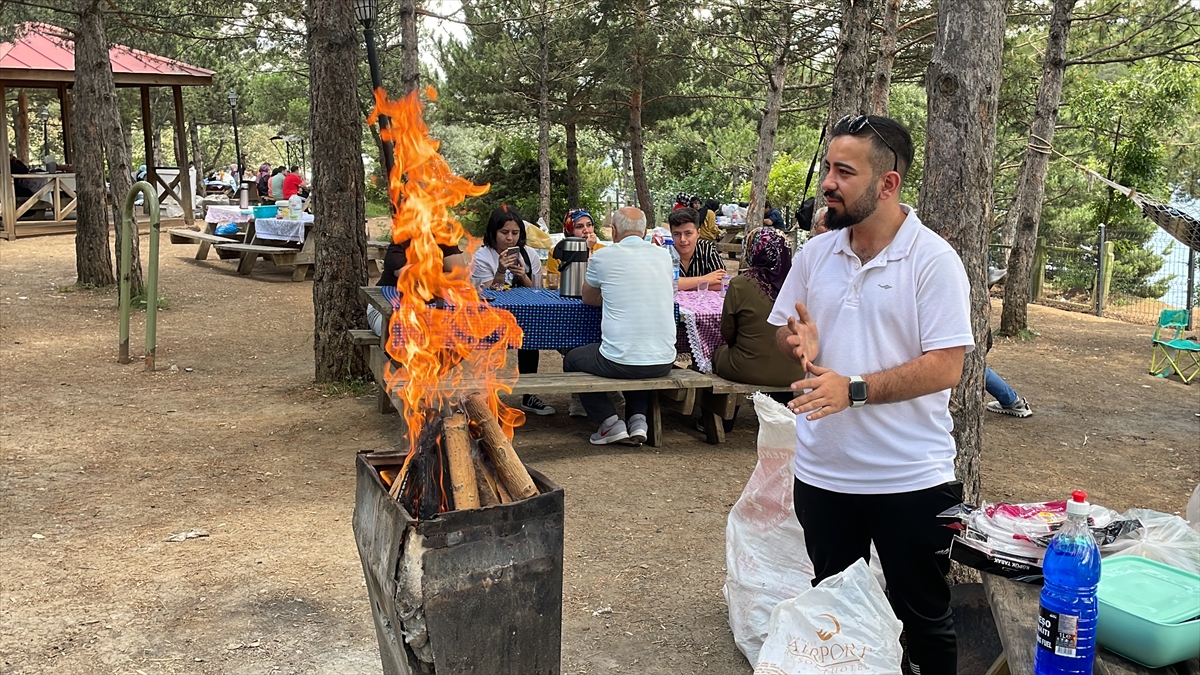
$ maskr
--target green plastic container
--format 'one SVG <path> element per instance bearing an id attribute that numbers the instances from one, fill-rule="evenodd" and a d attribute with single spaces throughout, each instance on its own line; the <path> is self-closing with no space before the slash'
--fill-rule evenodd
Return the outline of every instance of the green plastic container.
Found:
<path id="1" fill-rule="evenodd" d="M 1103 560 L 1098 591 L 1099 609 L 1097 638 L 1100 645 L 1131 660 L 1151 668 L 1158 668 L 1200 656 L 1200 576 L 1158 562 L 1135 556 L 1119 556 Z"/>

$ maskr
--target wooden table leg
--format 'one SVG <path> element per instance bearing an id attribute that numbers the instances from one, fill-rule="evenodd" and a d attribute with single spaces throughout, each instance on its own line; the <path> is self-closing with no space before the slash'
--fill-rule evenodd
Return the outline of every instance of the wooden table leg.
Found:
<path id="1" fill-rule="evenodd" d="M 207 260 L 211 246 L 211 242 L 205 241 L 201 241 L 195 258 L 197 260 Z M 207 234 L 215 235 L 216 223 L 210 223 L 206 222 L 203 232 Z"/>
<path id="2" fill-rule="evenodd" d="M 647 444 L 653 447 L 662 447 L 662 409 L 657 391 L 649 391 L 649 398 L 648 423 L 648 433 Z"/>
<path id="3" fill-rule="evenodd" d="M 294 269 L 292 279 L 295 282 L 304 281 L 310 266 L 306 264 L 297 264 Z"/>

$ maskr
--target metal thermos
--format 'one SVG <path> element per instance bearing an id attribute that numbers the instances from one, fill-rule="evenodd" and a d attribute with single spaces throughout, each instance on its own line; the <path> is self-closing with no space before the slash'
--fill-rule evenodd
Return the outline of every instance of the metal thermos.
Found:
<path id="1" fill-rule="evenodd" d="M 239 207 L 244 210 L 250 208 L 250 186 L 254 184 L 244 180 L 240 185 L 239 196 Z"/>
<path id="2" fill-rule="evenodd" d="M 562 256 L 559 266 L 560 279 L 559 286 L 560 297 L 581 298 L 588 265 L 588 253 L 587 244 L 584 239 L 575 237 L 568 237 L 563 240 Z"/>

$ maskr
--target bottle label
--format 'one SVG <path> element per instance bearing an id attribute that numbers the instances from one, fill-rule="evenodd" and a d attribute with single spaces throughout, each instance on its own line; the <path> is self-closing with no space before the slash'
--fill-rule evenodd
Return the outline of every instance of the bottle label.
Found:
<path id="1" fill-rule="evenodd" d="M 1058 656 L 1075 657 L 1078 637 L 1078 615 L 1064 614 L 1052 611 L 1041 605 L 1038 621 L 1037 634 L 1037 644 L 1039 648 L 1044 649 Z"/>

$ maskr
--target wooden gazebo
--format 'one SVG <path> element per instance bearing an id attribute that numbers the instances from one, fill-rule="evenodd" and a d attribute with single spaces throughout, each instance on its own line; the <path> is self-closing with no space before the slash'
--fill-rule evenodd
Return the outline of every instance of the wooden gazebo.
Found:
<path id="1" fill-rule="evenodd" d="M 0 167 L 0 227 L 9 241 L 19 236 L 75 232 L 75 175 L 68 172 L 13 174 L 10 165 L 7 89 L 56 89 L 60 104 L 65 164 L 72 164 L 71 113 L 73 104 L 70 90 L 75 82 L 73 44 L 67 30 L 46 24 L 26 24 L 16 40 L 0 44 L 0 145 L 4 154 Z M 190 226 L 193 219 L 187 144 L 183 115 L 182 86 L 211 86 L 213 72 L 177 61 L 115 44 L 109 52 L 115 86 L 120 87 L 138 87 L 141 94 L 141 113 L 146 152 L 147 180 L 165 189 L 165 196 L 173 197 L 182 208 L 185 223 Z M 173 93 L 177 176 L 169 182 L 159 177 L 154 161 L 149 87 L 169 86 Z M 17 201 L 14 179 L 37 185 L 31 196 Z M 24 118 L 16 120 L 18 133 L 28 125 L 27 110 L 18 105 Z"/>

